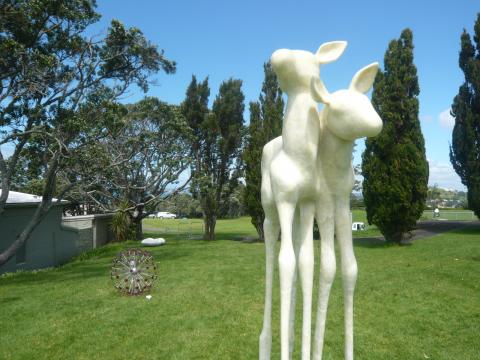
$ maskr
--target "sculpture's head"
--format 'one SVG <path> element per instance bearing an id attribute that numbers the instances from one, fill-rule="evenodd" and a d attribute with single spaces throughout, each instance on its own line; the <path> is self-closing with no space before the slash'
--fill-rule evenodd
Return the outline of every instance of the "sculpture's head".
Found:
<path id="1" fill-rule="evenodd" d="M 286 93 L 293 92 L 309 91 L 311 76 L 319 77 L 320 73 L 319 66 L 336 60 L 341 56 L 347 45 L 346 41 L 336 41 L 322 44 L 315 54 L 307 51 L 299 50 L 279 49 L 273 53 L 270 60 L 272 67 L 276 74 L 279 81 L 280 88 Z"/>
<path id="2" fill-rule="evenodd" d="M 373 137 L 379 134 L 383 125 L 382 120 L 365 94 L 372 86 L 376 75 L 378 71 L 378 63 L 373 63 L 358 71 L 353 78 L 348 89 L 344 90 L 340 90 L 330 94 L 323 83 L 320 78 L 314 76 L 311 80 L 312 97 L 317 101 L 325 104 L 324 112 L 325 112 L 324 118 L 328 129 L 335 135 L 342 139 L 350 141 L 363 137 Z"/>

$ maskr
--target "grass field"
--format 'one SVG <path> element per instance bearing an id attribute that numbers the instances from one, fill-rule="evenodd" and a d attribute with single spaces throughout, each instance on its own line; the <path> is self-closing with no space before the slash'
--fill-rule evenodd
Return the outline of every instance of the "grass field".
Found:
<path id="1" fill-rule="evenodd" d="M 117 295 L 110 283 L 109 268 L 112 257 L 122 248 L 138 246 L 132 242 L 106 246 L 62 267 L 43 271 L 22 273 L 0 277 L 0 359 L 257 359 L 258 336 L 262 325 L 264 286 L 264 244 L 226 240 L 254 234 L 247 218 L 234 220 L 218 221 L 217 241 L 185 240 L 166 234 L 167 245 L 151 249 L 159 266 L 159 278 L 149 302 L 144 296 L 132 297 Z M 475 227 L 417 241 L 410 247 L 385 246 L 373 241 L 356 240 L 355 247 L 359 268 L 355 304 L 355 346 L 356 360 L 457 359 L 461 360 L 478 359 L 480 352 L 480 227 Z M 338 271 L 329 306 L 324 360 L 343 359 L 343 326 L 341 280 Z M 274 339 L 272 359 L 279 359 L 278 327 L 279 321 L 278 281 L 277 277 L 274 304 Z M 296 323 L 297 346 L 294 358 L 299 359 L 300 320 Z M 318 267 L 318 240 L 315 245 Z M 299 307 L 296 318 L 301 319 Z"/>
<path id="2" fill-rule="evenodd" d="M 441 209 L 439 213 L 438 219 L 443 220 L 467 221 L 471 221 L 477 219 L 473 212 L 469 210 L 445 209 Z M 434 219 L 432 210 L 425 210 L 421 216 L 421 220 L 430 220 Z"/>
<path id="3" fill-rule="evenodd" d="M 202 219 L 145 219 L 143 223 L 147 233 L 149 228 L 156 233 L 160 233 L 162 236 L 175 235 L 180 238 L 201 238 L 203 231 L 203 223 Z M 255 238 L 257 237 L 255 229 L 250 221 L 250 217 L 243 217 L 235 219 L 228 219 L 219 221 L 217 225 L 216 232 L 220 234 L 220 239 L 239 240 L 246 237 Z M 352 210 L 352 222 L 364 222 L 367 228 L 362 231 L 353 231 L 353 237 L 373 237 L 381 235 L 377 227 L 373 225 L 368 225 L 365 210 Z"/>

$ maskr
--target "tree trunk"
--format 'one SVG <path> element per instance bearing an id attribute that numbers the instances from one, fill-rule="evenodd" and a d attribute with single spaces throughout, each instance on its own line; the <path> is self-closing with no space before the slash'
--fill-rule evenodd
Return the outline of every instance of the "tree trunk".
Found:
<path id="1" fill-rule="evenodd" d="M 254 225 L 259 236 L 259 240 L 262 242 L 264 242 L 264 237 L 263 222 L 256 222 Z"/>
<path id="2" fill-rule="evenodd" d="M 144 206 L 143 204 L 139 204 L 137 205 L 136 205 L 135 209 L 132 215 L 132 221 L 134 228 L 135 235 L 135 239 L 138 241 L 143 239 L 143 232 L 142 223 L 144 211 Z"/>
<path id="3" fill-rule="evenodd" d="M 411 239 L 412 237 L 411 233 L 407 232 L 408 233 L 405 233 L 398 232 L 393 234 L 385 235 L 385 238 L 386 242 L 393 243 L 401 245 L 411 245 L 412 243 Z"/>
<path id="4" fill-rule="evenodd" d="M 143 238 L 143 231 L 142 222 L 142 218 L 136 218 L 134 219 L 135 235 L 135 239 L 138 240 L 142 240 Z"/>
<path id="5" fill-rule="evenodd" d="M 207 240 L 215 240 L 215 235 L 216 217 L 214 216 L 210 216 L 206 215 L 205 217 L 204 215 L 204 239 Z"/>

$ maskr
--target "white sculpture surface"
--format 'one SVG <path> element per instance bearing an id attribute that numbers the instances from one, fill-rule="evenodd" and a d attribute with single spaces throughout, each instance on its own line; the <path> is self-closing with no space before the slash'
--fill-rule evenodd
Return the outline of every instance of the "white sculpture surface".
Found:
<path id="1" fill-rule="evenodd" d="M 311 325 L 311 308 L 313 277 L 313 237 L 312 230 L 316 199 L 318 194 L 318 178 L 316 168 L 317 151 L 320 129 L 320 121 L 316 103 L 311 94 L 311 78 L 319 78 L 319 66 L 337 59 L 343 52 L 346 46 L 345 42 L 324 43 L 315 54 L 306 51 L 282 49 L 275 51 L 271 57 L 271 63 L 279 81 L 280 87 L 288 96 L 281 138 L 274 139 L 264 147 L 262 158 L 262 205 L 265 212 L 264 228 L 266 249 L 266 288 L 264 322 L 260 340 L 260 359 L 269 359 L 271 347 L 271 307 L 275 244 L 281 229 L 281 246 L 279 258 L 281 297 L 281 352 L 283 360 L 289 359 L 293 347 L 293 333 L 296 271 L 297 261 L 301 280 L 303 300 L 302 358 L 310 359 Z M 296 252 L 292 240 L 295 239 Z"/>
<path id="2" fill-rule="evenodd" d="M 320 78 L 312 78 L 312 92 L 315 99 L 325 104 L 321 118 L 322 128 L 318 147 L 317 166 L 319 186 L 321 190 L 316 202 L 316 217 L 321 237 L 320 281 L 315 338 L 314 360 L 322 359 L 323 343 L 328 300 L 336 269 L 334 246 L 334 234 L 340 248 L 342 277 L 344 297 L 345 345 L 345 359 L 353 360 L 353 297 L 357 274 L 357 265 L 353 249 L 350 210 L 350 195 L 354 182 L 354 175 L 351 162 L 354 141 L 359 138 L 377 136 L 381 130 L 383 123 L 370 101 L 364 94 L 370 89 L 378 71 L 378 63 L 373 63 L 358 71 L 353 78 L 348 90 L 342 90 L 329 94 Z"/>
<path id="3" fill-rule="evenodd" d="M 378 135 L 383 123 L 364 93 L 372 86 L 378 67 L 377 62 L 360 70 L 354 77 L 348 90 L 342 90 L 329 94 L 319 77 L 319 65 L 336 60 L 344 51 L 347 42 L 330 42 L 322 45 L 315 55 L 305 51 L 279 50 L 272 55 L 271 62 L 282 89 L 289 96 L 281 136 L 265 145 L 262 156 L 262 203 L 265 213 L 264 229 L 266 252 L 266 285 L 264 323 L 260 337 L 259 356 L 261 360 L 270 359 L 271 345 L 271 310 L 275 246 L 281 229 L 281 245 L 279 257 L 281 316 L 281 360 L 291 359 L 293 350 L 296 267 L 299 269 L 303 299 L 302 359 L 310 359 L 311 337 L 311 310 L 313 275 L 313 216 L 319 225 L 321 236 L 320 286 L 315 337 L 314 359 L 321 359 L 328 299 L 336 268 L 334 248 L 334 233 L 337 238 L 341 252 L 345 308 L 345 359 L 353 359 L 353 294 L 357 273 L 357 265 L 353 251 L 349 199 L 354 180 L 351 159 L 353 144 L 356 138 Z M 317 109 L 317 101 L 326 105 L 320 114 Z"/>

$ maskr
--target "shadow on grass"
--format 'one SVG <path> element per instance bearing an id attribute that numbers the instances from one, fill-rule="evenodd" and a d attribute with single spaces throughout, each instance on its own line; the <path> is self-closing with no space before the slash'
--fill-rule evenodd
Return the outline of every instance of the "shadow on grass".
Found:
<path id="1" fill-rule="evenodd" d="M 453 230 L 449 233 L 453 234 L 472 235 L 480 235 L 480 222 L 478 221 L 474 221 L 476 222 L 472 222 L 465 226 L 464 227 Z"/>
<path id="2" fill-rule="evenodd" d="M 363 238 L 355 238 L 353 239 L 353 243 L 355 247 L 374 248 L 383 248 L 391 246 L 389 243 L 385 242 L 384 238 L 382 237 L 367 237 Z"/>
<path id="3" fill-rule="evenodd" d="M 3 298 L 0 298 L 0 304 L 2 305 L 6 305 L 6 304 L 15 302 L 21 300 L 21 298 L 19 297 L 7 297 Z"/>
<path id="4" fill-rule="evenodd" d="M 0 277 L 0 286 L 13 283 L 18 284 L 37 284 L 74 282 L 88 278 L 94 278 L 103 277 L 109 280 L 112 261 L 120 251 L 130 248 L 142 248 L 151 253 L 156 263 L 163 262 L 174 261 L 180 258 L 187 257 L 193 255 L 195 249 L 179 247 L 175 247 L 175 251 L 170 250 L 168 244 L 160 247 L 144 247 L 138 242 L 129 241 L 124 243 L 114 243 L 83 253 L 70 261 L 60 266 L 31 271 L 21 271 L 13 273 L 8 273 Z"/>

